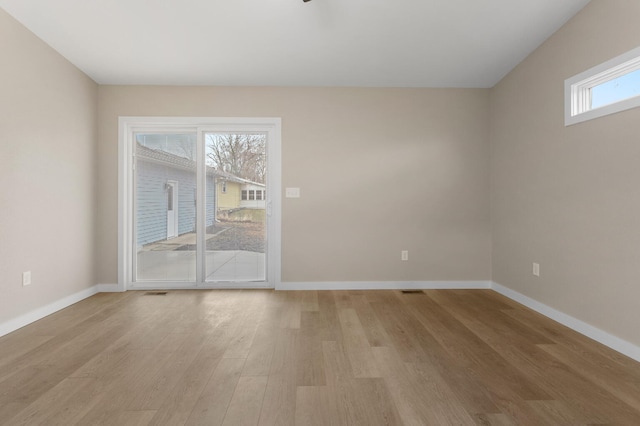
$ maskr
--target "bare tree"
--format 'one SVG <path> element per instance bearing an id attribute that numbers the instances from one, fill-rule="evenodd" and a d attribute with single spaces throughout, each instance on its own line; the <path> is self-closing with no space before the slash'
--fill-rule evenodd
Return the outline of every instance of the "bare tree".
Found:
<path id="1" fill-rule="evenodd" d="M 190 160 L 195 161 L 196 159 L 196 145 L 194 142 L 187 140 L 180 140 L 177 145 L 177 154 L 181 156 Z"/>
<path id="2" fill-rule="evenodd" d="M 206 141 L 206 145 L 207 165 L 219 170 L 227 172 L 239 177 L 255 182 L 264 183 L 266 178 L 266 136 L 259 134 L 207 134 Z"/>
<path id="3" fill-rule="evenodd" d="M 139 144 L 148 148 L 162 151 L 194 161 L 196 160 L 196 140 L 195 135 L 187 134 L 138 134 L 136 137 Z"/>

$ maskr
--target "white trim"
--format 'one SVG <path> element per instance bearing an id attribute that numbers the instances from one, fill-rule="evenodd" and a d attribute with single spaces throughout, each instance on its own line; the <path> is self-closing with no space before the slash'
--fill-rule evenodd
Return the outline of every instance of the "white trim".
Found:
<path id="1" fill-rule="evenodd" d="M 254 282 L 250 281 L 244 282 L 226 282 L 222 281 L 216 282 L 207 282 L 200 284 L 192 281 L 190 282 L 166 282 L 162 281 L 152 282 L 139 281 L 131 284 L 128 289 L 132 291 L 143 290 L 194 290 L 233 289 L 272 289 L 273 287 L 267 282 Z"/>
<path id="2" fill-rule="evenodd" d="M 86 289 L 68 296 L 15 318 L 0 324 L 0 337 L 10 333 L 65 308 L 98 293 L 98 286 L 93 286 Z"/>
<path id="3" fill-rule="evenodd" d="M 197 128 L 196 139 L 196 190 L 198 191 L 196 203 L 196 236 L 197 240 L 196 249 L 196 282 L 201 284 L 206 281 L 206 262 L 200 262 L 206 255 L 206 211 L 207 197 L 206 164 L 204 132 Z M 217 195 L 215 184 L 216 179 L 213 177 L 214 189 L 214 197 Z M 214 213 L 217 210 L 217 205 L 214 205 Z M 217 198 L 214 198 L 214 202 L 217 202 Z"/>
<path id="4" fill-rule="evenodd" d="M 410 289 L 491 289 L 492 282 L 488 281 L 341 281 L 339 282 L 282 282 L 274 289 L 279 290 L 387 290 Z"/>
<path id="5" fill-rule="evenodd" d="M 267 280 L 272 288 L 277 288 L 281 281 L 281 240 L 282 234 L 281 230 L 282 210 L 281 196 L 282 190 L 282 159 L 281 118 L 272 119 L 271 126 L 268 132 L 267 149 L 268 162 L 267 177 L 267 196 L 265 200 L 266 213 L 269 217 L 267 221 L 267 258 L 268 262 L 267 267 Z"/>
<path id="6" fill-rule="evenodd" d="M 125 291 L 116 283 L 104 283 L 100 284 L 96 285 L 98 293 L 120 292 Z"/>
<path id="7" fill-rule="evenodd" d="M 605 62 L 565 80 L 564 85 L 564 104 L 565 126 L 571 125 L 640 106 L 640 96 L 636 96 L 594 109 L 590 109 L 591 101 L 591 88 L 628 73 L 640 69 L 640 46 L 617 57 Z"/>
<path id="8" fill-rule="evenodd" d="M 128 226 L 133 222 L 130 218 L 130 212 L 132 208 L 129 203 L 131 176 L 129 162 L 135 163 L 131 146 L 127 141 L 130 136 L 131 131 L 126 117 L 119 117 L 118 126 L 118 236 L 118 286 L 123 291 L 127 290 L 126 283 L 131 281 L 130 263 L 129 245 L 125 238 L 133 232 Z"/>
<path id="9" fill-rule="evenodd" d="M 493 282 L 492 289 L 497 292 L 565 326 L 633 359 L 640 362 L 640 347 L 575 318 L 535 300 L 518 292 Z"/>

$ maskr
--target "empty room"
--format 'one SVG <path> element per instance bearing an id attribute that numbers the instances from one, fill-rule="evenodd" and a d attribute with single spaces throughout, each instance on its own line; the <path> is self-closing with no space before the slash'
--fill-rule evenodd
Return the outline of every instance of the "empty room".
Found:
<path id="1" fill-rule="evenodd" d="M 640 425 L 640 3 L 636 0 L 523 0 L 374 2 L 361 0 L 170 0 L 162 1 L 0 0 L 0 387 L 0 425 Z"/>

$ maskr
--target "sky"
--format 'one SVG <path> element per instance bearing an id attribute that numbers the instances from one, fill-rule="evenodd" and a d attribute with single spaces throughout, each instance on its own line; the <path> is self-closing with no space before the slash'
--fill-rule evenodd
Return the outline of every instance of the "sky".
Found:
<path id="1" fill-rule="evenodd" d="M 640 95 L 640 69 L 609 81 L 594 87 L 591 89 L 592 103 L 591 107 L 593 109 L 610 104 L 617 101 Z"/>

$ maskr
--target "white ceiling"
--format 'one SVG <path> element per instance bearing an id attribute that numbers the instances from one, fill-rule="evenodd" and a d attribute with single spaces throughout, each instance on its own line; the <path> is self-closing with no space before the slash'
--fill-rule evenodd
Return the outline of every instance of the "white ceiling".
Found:
<path id="1" fill-rule="evenodd" d="M 132 84 L 290 86 L 474 87 L 491 87 L 584 6 L 589 0 L 315 0 L 305 3 L 301 0 L 0 0 L 1 7 L 100 84 Z"/>

